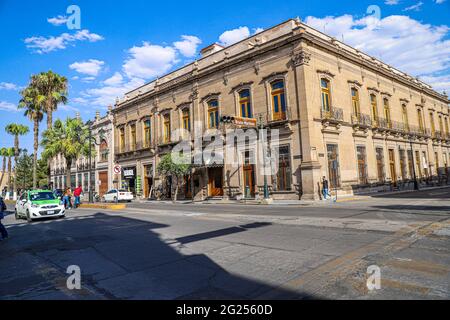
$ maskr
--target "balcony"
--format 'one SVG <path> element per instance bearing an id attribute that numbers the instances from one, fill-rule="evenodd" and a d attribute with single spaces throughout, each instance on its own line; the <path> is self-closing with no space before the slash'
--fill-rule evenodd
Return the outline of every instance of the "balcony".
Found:
<path id="1" fill-rule="evenodd" d="M 330 111 L 326 111 L 322 110 L 321 113 L 321 117 L 323 124 L 324 122 L 335 123 L 339 123 L 343 122 L 343 109 L 334 107 L 332 107 Z"/>
<path id="2" fill-rule="evenodd" d="M 359 113 L 357 114 L 352 114 L 352 123 L 354 127 L 358 127 L 369 128 L 372 126 L 372 121 L 370 116 L 366 114 Z"/>
<path id="3" fill-rule="evenodd" d="M 77 172 L 84 171 L 89 171 L 89 163 L 80 163 L 82 164 L 78 164 L 76 167 Z M 92 161 L 92 170 L 95 170 L 96 166 L 96 162 L 94 161 Z"/>

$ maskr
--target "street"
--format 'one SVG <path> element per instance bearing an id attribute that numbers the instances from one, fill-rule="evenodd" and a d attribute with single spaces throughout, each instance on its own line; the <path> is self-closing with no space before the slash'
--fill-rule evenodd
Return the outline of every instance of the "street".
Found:
<path id="1" fill-rule="evenodd" d="M 29 224 L 24 220 L 16 221 L 10 204 L 8 215 L 3 221 L 11 238 L 0 243 L 0 299 L 450 299 L 450 188 L 409 193 L 374 196 L 368 199 L 335 203 L 330 201 L 303 205 L 270 205 L 132 203 L 123 211 L 85 209 L 69 210 L 65 219 L 37 221 Z M 67 268 L 74 265 L 79 266 L 81 273 L 81 290 L 69 290 L 66 283 L 68 277 Z M 369 290 L 367 284 L 369 265 L 380 269 L 380 288 Z"/>

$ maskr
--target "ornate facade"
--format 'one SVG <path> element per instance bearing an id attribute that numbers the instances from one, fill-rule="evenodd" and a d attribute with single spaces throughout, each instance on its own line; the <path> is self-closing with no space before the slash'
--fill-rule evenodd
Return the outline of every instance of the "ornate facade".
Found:
<path id="1" fill-rule="evenodd" d="M 414 174 L 425 183 L 442 183 L 447 180 L 450 145 L 448 97 L 435 91 L 428 85 L 374 58 L 336 40 L 296 20 L 290 20 L 226 48 L 209 46 L 201 59 L 130 92 L 117 102 L 113 110 L 115 134 L 115 161 L 125 170 L 114 178 L 142 198 L 149 198 L 157 186 L 170 184 L 170 179 L 158 176 L 156 167 L 162 155 L 170 151 L 175 144 L 185 138 L 172 134 L 178 127 L 190 131 L 190 141 L 209 129 L 225 130 L 226 126 L 219 121 L 223 115 L 257 119 L 264 127 L 279 130 L 277 173 L 268 177 L 270 193 L 274 199 L 318 199 L 320 195 L 320 182 L 323 176 L 327 177 L 333 191 L 344 194 L 389 190 L 411 180 Z M 235 199 L 244 197 L 261 198 L 264 180 L 258 167 L 247 163 L 250 154 L 243 152 L 241 165 L 237 167 L 204 163 L 195 167 L 192 181 L 187 177 L 181 194 L 199 200 L 215 197 Z M 194 123 L 201 123 L 199 130 L 193 130 Z"/>

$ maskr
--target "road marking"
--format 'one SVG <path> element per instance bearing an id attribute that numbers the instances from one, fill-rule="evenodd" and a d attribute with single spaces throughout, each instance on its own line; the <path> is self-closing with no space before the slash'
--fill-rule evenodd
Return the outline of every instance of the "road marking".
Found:
<path id="1" fill-rule="evenodd" d="M 444 276 L 450 272 L 449 268 L 443 265 L 429 262 L 428 261 L 414 260 L 410 260 L 408 261 L 396 259 L 393 259 L 388 261 L 385 265 L 391 267 L 399 269 L 414 271 L 433 275 Z"/>

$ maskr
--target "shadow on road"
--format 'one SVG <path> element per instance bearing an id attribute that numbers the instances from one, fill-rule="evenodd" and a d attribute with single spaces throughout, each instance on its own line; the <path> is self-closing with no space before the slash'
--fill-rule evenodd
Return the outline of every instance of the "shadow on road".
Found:
<path id="1" fill-rule="evenodd" d="M 429 199 L 445 199 L 450 200 L 450 188 L 442 188 L 444 189 L 425 190 L 415 191 L 403 193 L 399 193 L 393 192 L 388 194 L 376 195 L 371 195 L 372 198 L 383 199 L 381 198 L 390 199 L 422 199 L 420 198 Z"/>
<path id="2" fill-rule="evenodd" d="M 126 217 L 98 213 L 88 216 L 69 217 L 64 219 L 32 223 L 21 223 L 7 226 L 12 239 L 0 244 L 0 299 L 164 299 L 252 299 L 277 288 L 263 279 L 256 280 L 230 273 L 203 253 L 212 245 L 208 239 L 237 232 L 245 232 L 251 228 L 259 228 L 267 225 L 262 223 L 235 227 L 172 239 L 161 239 L 156 231 L 170 226 Z M 88 288 L 84 293 L 70 292 L 66 289 L 67 269 L 71 265 L 78 265 L 81 270 L 83 288 Z M 278 289 L 281 298 L 304 299 L 317 299 L 317 297 L 302 293 Z M 246 274 L 252 274 L 250 269 Z"/>

